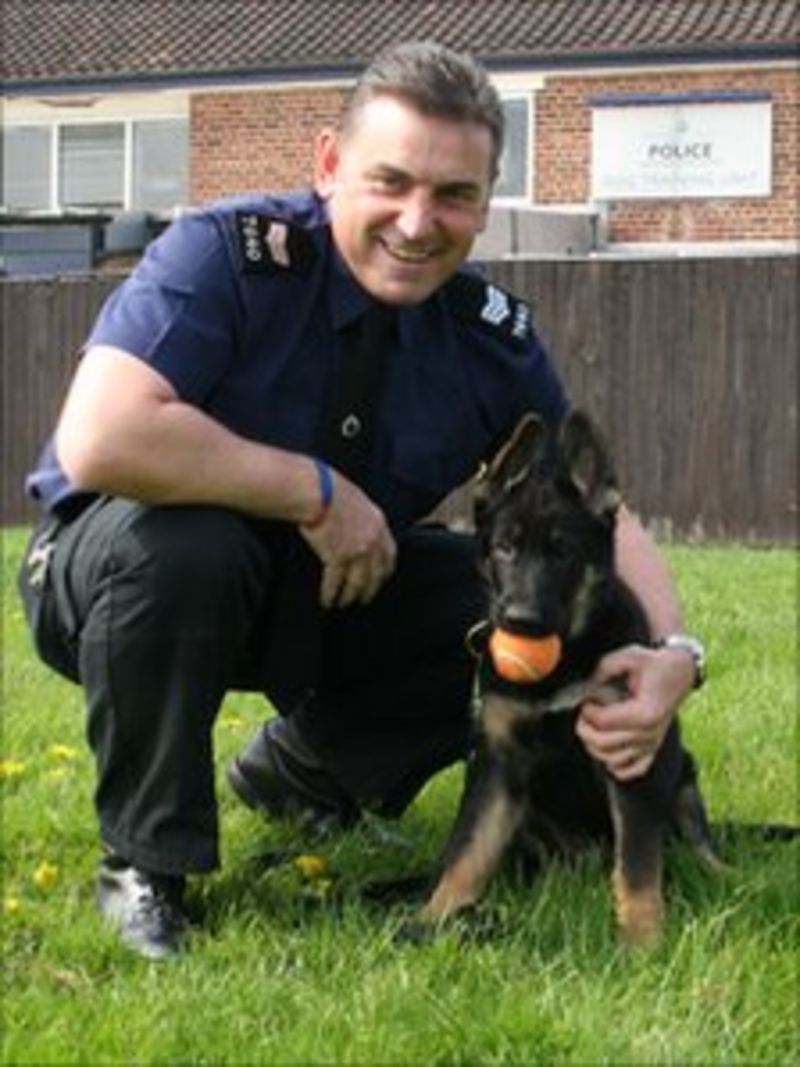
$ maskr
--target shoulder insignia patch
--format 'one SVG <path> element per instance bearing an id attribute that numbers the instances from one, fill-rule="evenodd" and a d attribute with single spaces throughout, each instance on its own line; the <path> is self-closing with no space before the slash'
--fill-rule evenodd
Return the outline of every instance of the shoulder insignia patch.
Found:
<path id="1" fill-rule="evenodd" d="M 311 238 L 307 231 L 285 220 L 252 211 L 236 211 L 235 216 L 235 229 L 241 255 L 242 268 L 245 273 L 271 273 L 277 270 L 285 270 L 304 275 L 309 272 L 316 257 L 316 251 Z"/>
<path id="2" fill-rule="evenodd" d="M 459 273 L 446 286 L 448 300 L 455 316 L 516 347 L 523 347 L 531 335 L 533 327 L 530 307 L 523 301 L 490 282 L 472 274 Z"/>

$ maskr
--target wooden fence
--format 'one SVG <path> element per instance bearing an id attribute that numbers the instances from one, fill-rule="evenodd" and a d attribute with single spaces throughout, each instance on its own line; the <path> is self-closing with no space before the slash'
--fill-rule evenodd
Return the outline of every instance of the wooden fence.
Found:
<path id="1" fill-rule="evenodd" d="M 531 302 L 539 330 L 567 382 L 572 398 L 599 419 L 616 452 L 625 498 L 662 537 L 703 540 L 737 540 L 752 543 L 791 543 L 797 534 L 797 467 L 798 257 L 755 257 L 736 259 L 506 261 L 489 264 L 489 277 Z M 35 513 L 22 493 L 23 479 L 53 423 L 74 357 L 102 300 L 119 279 L 92 277 L 2 281 L 3 327 L 3 449 L 2 522 L 29 522 Z M 450 517 L 464 514 L 466 493 L 454 496 L 443 513 Z"/>

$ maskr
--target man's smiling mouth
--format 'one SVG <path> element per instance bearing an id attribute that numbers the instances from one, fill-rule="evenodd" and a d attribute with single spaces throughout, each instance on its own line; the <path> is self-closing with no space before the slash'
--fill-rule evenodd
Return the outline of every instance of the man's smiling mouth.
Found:
<path id="1" fill-rule="evenodd" d="M 440 253 L 441 249 L 439 246 L 411 247 L 411 248 L 392 244 L 384 239 L 380 239 L 380 243 L 390 256 L 404 263 L 419 264 L 425 263 Z"/>

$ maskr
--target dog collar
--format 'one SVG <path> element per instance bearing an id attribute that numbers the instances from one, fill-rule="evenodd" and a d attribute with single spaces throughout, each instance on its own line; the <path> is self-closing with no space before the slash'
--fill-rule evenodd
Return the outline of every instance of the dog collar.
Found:
<path id="1" fill-rule="evenodd" d="M 492 626 L 488 619 L 483 619 L 474 624 L 467 633 L 464 639 L 465 648 L 474 659 L 480 660 L 484 654 L 488 646 L 488 639 L 492 629 Z"/>
<path id="2" fill-rule="evenodd" d="M 659 638 L 653 644 L 653 648 L 665 648 L 681 650 L 687 652 L 692 658 L 695 674 L 692 688 L 699 689 L 706 680 L 706 656 L 705 649 L 701 641 L 695 637 L 686 634 L 676 633 Z"/>

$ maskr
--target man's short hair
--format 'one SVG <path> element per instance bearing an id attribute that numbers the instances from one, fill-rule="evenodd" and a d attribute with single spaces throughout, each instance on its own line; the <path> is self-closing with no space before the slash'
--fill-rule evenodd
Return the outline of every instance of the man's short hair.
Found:
<path id="1" fill-rule="evenodd" d="M 422 114 L 474 123 L 488 128 L 492 143 L 492 179 L 497 176 L 504 138 L 504 117 L 500 99 L 485 70 L 469 55 L 457 52 L 431 41 L 413 41 L 393 46 L 378 54 L 359 78 L 349 99 L 341 124 L 342 131 L 347 134 L 359 112 L 374 97 L 382 95 L 394 96 L 409 103 Z"/>

